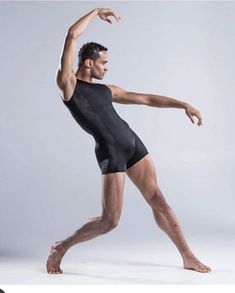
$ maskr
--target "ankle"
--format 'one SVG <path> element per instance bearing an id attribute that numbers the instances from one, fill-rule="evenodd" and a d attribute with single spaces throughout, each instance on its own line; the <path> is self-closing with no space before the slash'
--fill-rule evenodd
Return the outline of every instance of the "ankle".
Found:
<path id="1" fill-rule="evenodd" d="M 188 251 L 181 253 L 181 254 L 184 260 L 186 260 L 190 258 L 195 258 L 194 254 L 190 251 Z"/>
<path id="2" fill-rule="evenodd" d="M 68 248 L 67 245 L 66 241 L 57 241 L 56 243 L 55 241 L 56 248 L 62 251 L 67 251 Z"/>

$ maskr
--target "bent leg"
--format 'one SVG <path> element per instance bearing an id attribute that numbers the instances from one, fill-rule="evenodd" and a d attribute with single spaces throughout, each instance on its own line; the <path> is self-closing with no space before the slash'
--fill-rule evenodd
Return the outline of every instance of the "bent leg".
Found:
<path id="1" fill-rule="evenodd" d="M 200 272 L 209 272 L 210 268 L 204 265 L 194 256 L 187 243 L 185 239 L 176 216 L 171 208 L 166 201 L 157 183 L 157 179 L 156 172 L 153 162 L 149 154 L 126 171 L 128 176 L 141 192 L 145 199 L 152 209 L 154 217 L 156 222 L 163 231 L 166 232 L 171 239 L 177 247 L 183 258 L 184 268 L 189 269 L 193 269 Z"/>
<path id="2" fill-rule="evenodd" d="M 102 175 L 102 215 L 98 217 L 93 218 L 89 220 L 82 226 L 70 236 L 64 240 L 56 242 L 52 247 L 50 254 L 47 261 L 47 269 L 48 273 L 60 273 L 64 272 L 60 269 L 60 264 L 63 257 L 67 250 L 72 247 L 72 246 L 81 242 L 89 240 L 98 236 L 106 233 L 110 231 L 116 227 L 120 218 L 122 207 L 123 199 L 123 195 L 125 180 L 126 172 L 117 172 L 109 174 Z"/>

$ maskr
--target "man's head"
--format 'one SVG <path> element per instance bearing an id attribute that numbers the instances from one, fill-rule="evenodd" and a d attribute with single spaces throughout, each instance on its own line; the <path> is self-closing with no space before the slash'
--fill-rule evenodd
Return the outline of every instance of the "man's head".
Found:
<path id="1" fill-rule="evenodd" d="M 105 47 L 97 43 L 93 42 L 88 42 L 82 46 L 78 53 L 78 58 L 79 60 L 78 65 L 79 69 L 83 69 L 87 71 L 91 77 L 93 77 L 97 79 L 102 79 L 104 75 L 107 70 L 108 55 L 107 54 L 108 49 Z"/>

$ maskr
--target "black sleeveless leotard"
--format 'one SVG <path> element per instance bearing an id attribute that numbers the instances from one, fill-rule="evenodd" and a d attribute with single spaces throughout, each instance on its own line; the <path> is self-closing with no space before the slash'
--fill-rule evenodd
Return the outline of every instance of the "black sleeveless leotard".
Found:
<path id="1" fill-rule="evenodd" d="M 105 174 L 117 172 L 124 172 L 142 158 L 149 153 L 148 151 L 140 139 L 124 120 L 121 118 L 115 110 L 112 104 L 112 93 L 109 87 L 103 84 L 97 83 L 92 83 L 78 79 L 71 99 L 67 101 L 63 101 L 79 125 L 87 132 L 95 138 L 95 154 L 102 174 Z"/>

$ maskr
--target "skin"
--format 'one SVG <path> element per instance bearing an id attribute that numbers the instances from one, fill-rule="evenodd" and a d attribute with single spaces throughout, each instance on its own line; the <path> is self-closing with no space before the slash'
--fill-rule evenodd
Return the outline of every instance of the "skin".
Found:
<path id="1" fill-rule="evenodd" d="M 167 202 L 158 185 L 156 170 L 150 153 L 124 172 L 118 172 L 110 174 L 102 175 L 102 211 L 101 215 L 90 219 L 80 227 L 71 235 L 65 239 L 55 242 L 52 246 L 46 263 L 47 272 L 51 274 L 59 274 L 63 272 L 60 266 L 63 257 L 68 250 L 73 246 L 81 242 L 89 240 L 109 232 L 117 226 L 121 215 L 123 200 L 123 196 L 126 174 L 138 189 L 150 207 L 152 211 L 156 224 L 165 232 L 174 243 L 182 257 L 184 269 L 188 269 L 203 273 L 211 271 L 211 268 L 201 263 L 188 246 L 177 218 L 173 211 Z M 107 70 L 108 56 L 107 51 L 101 51 L 97 60 L 86 59 L 84 63 L 74 73 L 72 67 L 76 52 L 76 39 L 81 35 L 93 18 L 97 16 L 102 20 L 112 23 L 108 17 L 113 16 L 118 23 L 121 19 L 114 10 L 106 8 L 97 8 L 92 11 L 77 21 L 69 30 L 65 42 L 60 65 L 57 72 L 56 80 L 59 90 L 62 99 L 68 101 L 71 97 L 74 91 L 77 78 L 92 83 L 93 78 L 102 80 Z M 202 118 L 199 111 L 187 103 L 168 97 L 157 95 L 129 92 L 115 85 L 105 84 L 111 89 L 113 102 L 125 104 L 140 104 L 155 107 L 171 107 L 184 109 L 185 113 L 194 124 L 193 115 L 198 119 L 198 126 L 202 126 Z"/>

